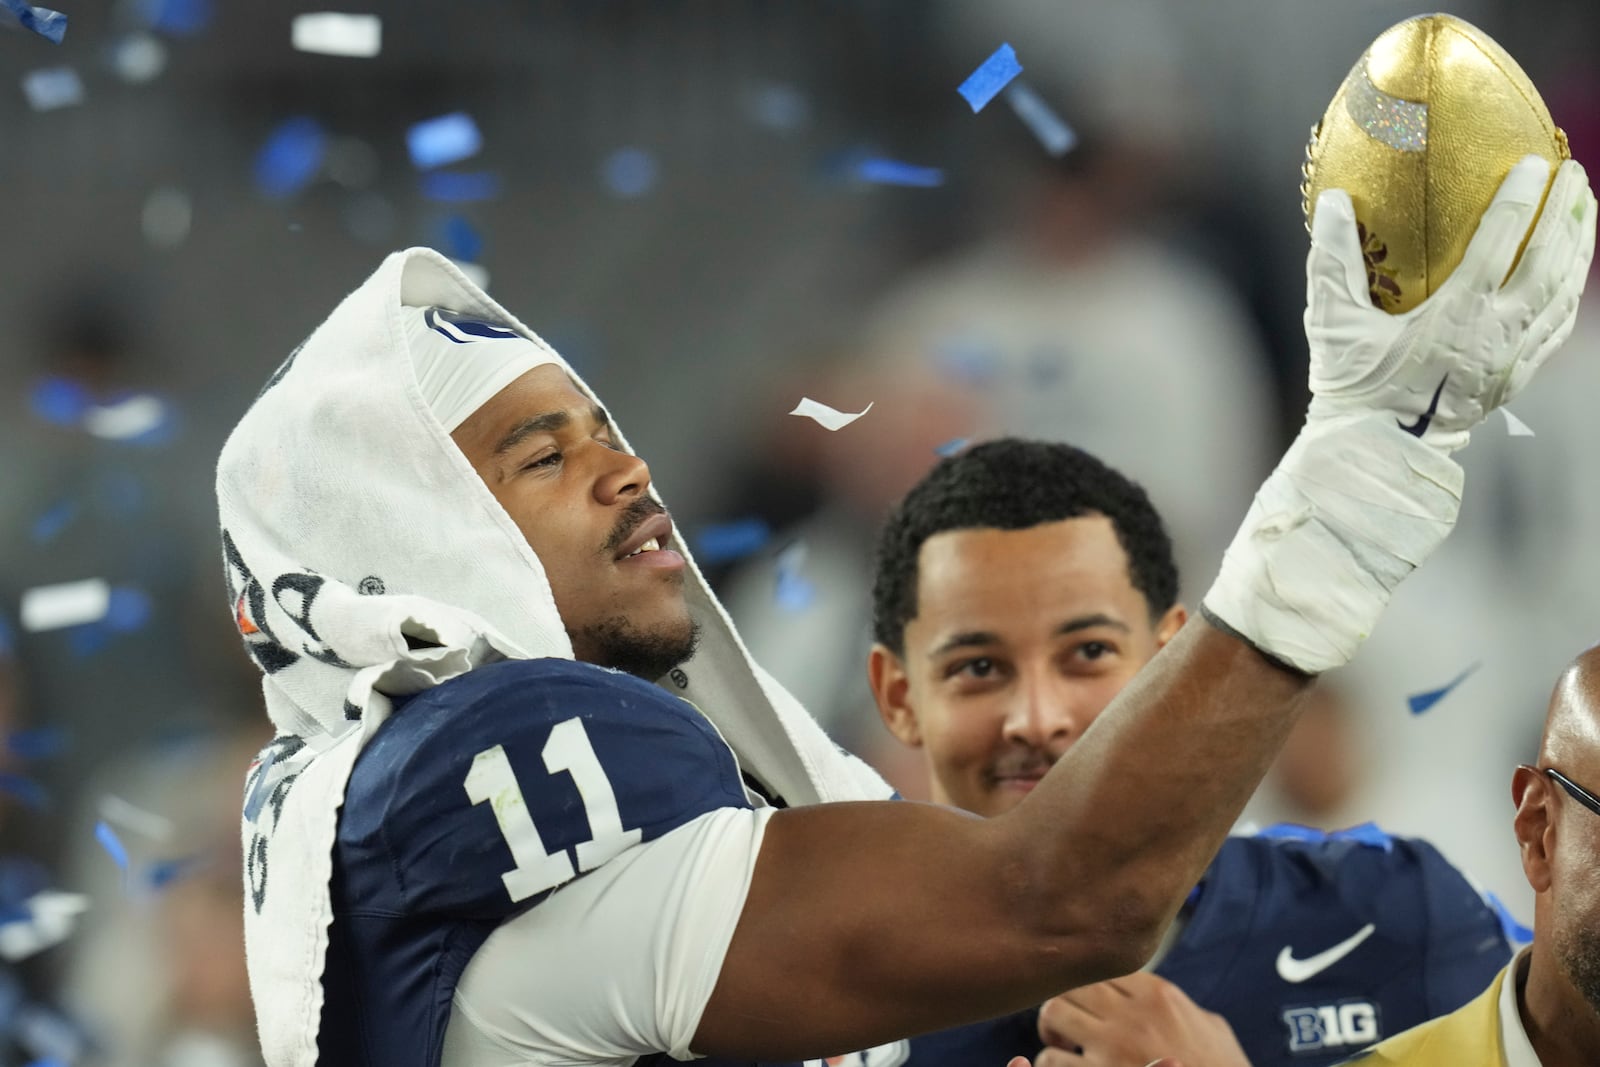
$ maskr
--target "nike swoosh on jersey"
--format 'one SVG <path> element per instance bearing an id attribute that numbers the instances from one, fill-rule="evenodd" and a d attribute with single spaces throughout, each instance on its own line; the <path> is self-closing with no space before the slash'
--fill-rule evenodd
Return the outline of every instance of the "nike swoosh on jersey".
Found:
<path id="1" fill-rule="evenodd" d="M 1420 438 L 1428 428 L 1436 411 L 1444 386 L 1448 379 L 1448 373 L 1440 382 L 1425 413 L 1421 415 L 1413 425 L 1408 426 L 1403 423 L 1397 422 L 1401 429 L 1414 436 Z"/>
<path id="2" fill-rule="evenodd" d="M 1303 959 L 1294 958 L 1292 946 L 1284 946 L 1276 959 L 1276 968 L 1279 975 L 1284 981 L 1295 984 L 1306 981 L 1330 967 L 1351 953 L 1375 931 L 1375 925 L 1369 923 L 1350 937 L 1321 952 Z"/>

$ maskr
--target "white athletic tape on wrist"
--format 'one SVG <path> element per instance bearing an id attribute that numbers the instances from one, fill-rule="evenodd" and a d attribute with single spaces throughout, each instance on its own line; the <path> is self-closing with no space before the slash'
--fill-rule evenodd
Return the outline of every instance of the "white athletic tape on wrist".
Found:
<path id="1" fill-rule="evenodd" d="M 1444 453 L 1399 429 L 1391 415 L 1375 413 L 1364 416 L 1310 420 L 1258 493 L 1203 602 L 1206 608 L 1262 651 L 1307 673 L 1318 673 L 1346 663 L 1375 626 L 1394 588 L 1437 547 L 1453 526 L 1458 512 L 1462 485 L 1462 469 Z"/>

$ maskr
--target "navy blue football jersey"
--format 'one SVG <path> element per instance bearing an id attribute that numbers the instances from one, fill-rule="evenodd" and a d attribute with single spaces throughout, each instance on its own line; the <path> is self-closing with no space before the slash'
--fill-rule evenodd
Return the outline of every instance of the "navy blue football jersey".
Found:
<path id="1" fill-rule="evenodd" d="M 1278 827 L 1254 837 L 1230 836 L 1209 868 L 1180 937 L 1155 972 L 1181 987 L 1197 1004 L 1226 1018 L 1254 1067 L 1318 1067 L 1339 1062 L 1374 1042 L 1455 1009 L 1481 993 L 1512 955 L 1500 912 L 1426 841 L 1389 836 L 1369 827 L 1329 836 L 1295 827 L 1287 836 Z"/>
<path id="2" fill-rule="evenodd" d="M 339 817 L 332 880 L 333 920 L 325 969 L 319 1063 L 344 1066 L 437 1067 L 455 988 L 468 961 L 497 925 L 535 906 L 555 888 L 639 842 L 652 840 L 718 808 L 750 808 L 732 753 L 706 720 L 688 703 L 639 679 L 572 661 L 547 659 L 491 664 L 400 703 L 357 758 Z"/>

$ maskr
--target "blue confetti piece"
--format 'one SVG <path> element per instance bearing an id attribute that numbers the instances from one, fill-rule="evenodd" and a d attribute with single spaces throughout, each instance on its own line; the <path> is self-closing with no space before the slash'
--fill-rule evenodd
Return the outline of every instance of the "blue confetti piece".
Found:
<path id="1" fill-rule="evenodd" d="M 776 562 L 777 569 L 775 595 L 776 602 L 781 609 L 791 612 L 797 612 L 807 609 L 816 601 L 815 585 L 800 573 L 806 554 L 806 546 L 802 543 L 795 543 L 784 549 L 779 555 Z"/>
<path id="2" fill-rule="evenodd" d="M 938 168 L 919 166 L 889 159 L 873 157 L 859 161 L 854 168 L 855 176 L 869 183 L 914 187 L 937 187 L 944 183 L 944 172 Z"/>
<path id="3" fill-rule="evenodd" d="M 191 875 L 209 864 L 212 858 L 204 852 L 190 856 L 157 862 L 150 865 L 146 873 L 146 881 L 151 889 L 158 892 L 163 890 L 180 880 Z"/>
<path id="4" fill-rule="evenodd" d="M 474 263 L 479 262 L 483 251 L 483 238 L 466 219 L 459 215 L 453 215 L 445 219 L 440 228 L 440 241 L 442 250 L 453 259 Z"/>
<path id="5" fill-rule="evenodd" d="M 703 565 L 712 566 L 733 561 L 750 555 L 758 551 L 770 540 L 772 533 L 767 523 L 759 518 L 751 518 L 701 528 L 694 540 L 694 552 Z"/>
<path id="6" fill-rule="evenodd" d="M 273 199 L 285 199 L 305 188 L 320 173 L 328 146 L 328 137 L 321 125 L 313 118 L 302 116 L 283 121 L 269 136 L 256 155 L 253 168 L 256 185 L 263 194 Z"/>
<path id="7" fill-rule="evenodd" d="M 46 422 L 60 426 L 77 426 L 92 403 L 89 392 L 82 383 L 63 377 L 48 377 L 35 384 L 29 393 L 29 405 L 34 414 Z"/>
<path id="8" fill-rule="evenodd" d="M 58 45 L 62 43 L 67 28 L 68 18 L 65 14 L 54 10 L 25 3 L 20 0 L 0 0 L 0 22 L 14 25 L 43 37 Z"/>
<path id="9" fill-rule="evenodd" d="M 418 169 L 427 170 L 455 163 L 477 154 L 482 149 L 482 136 L 472 117 L 464 112 L 454 112 L 414 124 L 408 130 L 406 136 L 408 150 L 413 163 Z"/>
<path id="10" fill-rule="evenodd" d="M 1475 663 L 1447 684 L 1441 688 L 1416 694 L 1406 698 L 1412 715 L 1419 715 L 1427 711 L 1448 695 L 1482 664 Z"/>
<path id="11" fill-rule="evenodd" d="M 627 146 L 612 153 L 602 163 L 601 174 L 604 184 L 615 195 L 624 199 L 636 199 L 645 195 L 657 184 L 659 167 L 654 155 L 642 149 Z"/>
<path id="12" fill-rule="evenodd" d="M 141 14 L 145 22 L 152 28 L 174 36 L 192 36 L 201 32 L 211 23 L 214 15 L 213 0 L 142 0 Z"/>
<path id="13" fill-rule="evenodd" d="M 133 631 L 142 627 L 149 621 L 152 611 L 150 598 L 143 590 L 129 586 L 112 587 L 106 613 L 101 621 L 113 632 L 124 633 Z"/>
<path id="14" fill-rule="evenodd" d="M 0 614 L 0 658 L 7 658 L 12 654 L 15 644 L 14 632 L 4 616 Z"/>
<path id="15" fill-rule="evenodd" d="M 959 86 L 958 91 L 968 102 L 973 112 L 977 113 L 985 106 L 1023 70 L 1011 45 L 1003 44 L 992 54 Z"/>
<path id="16" fill-rule="evenodd" d="M 0 791 L 15 798 L 27 807 L 35 811 L 44 811 L 50 807 L 49 795 L 42 785 L 24 776 L 11 773 L 0 773 Z"/>
<path id="17" fill-rule="evenodd" d="M 79 505 L 71 499 L 60 502 L 35 519 L 30 530 L 31 538 L 36 545 L 44 545 L 54 540 L 76 517 L 79 512 Z"/>
<path id="18" fill-rule="evenodd" d="M 49 111 L 82 103 L 86 96 L 83 84 L 75 69 L 68 65 L 30 71 L 22 77 L 22 88 L 31 108 L 36 111 Z"/>
<path id="19" fill-rule="evenodd" d="M 935 451 L 938 456 L 946 458 L 956 455 L 965 449 L 970 443 L 970 438 L 964 437 L 957 437 L 936 447 Z"/>
<path id="20" fill-rule="evenodd" d="M 1053 157 L 1063 156 L 1078 144 L 1078 134 L 1037 93 L 1023 83 L 1017 83 L 1006 90 L 1006 99 L 1019 119 L 1026 125 L 1048 154 Z"/>
<path id="21" fill-rule="evenodd" d="M 422 175 L 421 192 L 425 198 L 436 202 L 455 203 L 477 202 L 497 198 L 502 190 L 500 176 L 492 172 L 457 172 L 435 171 Z"/>
<path id="22" fill-rule="evenodd" d="M 1495 893 L 1485 891 L 1484 896 L 1485 902 L 1493 909 L 1500 922 L 1502 931 L 1508 942 L 1514 945 L 1523 945 L 1531 943 L 1534 938 L 1533 930 L 1519 922 L 1512 914 L 1509 909 Z"/>
<path id="23" fill-rule="evenodd" d="M 112 828 L 105 821 L 97 821 L 94 832 L 97 840 L 107 853 L 125 874 L 129 868 L 129 859 L 126 849 Z"/>
<path id="24" fill-rule="evenodd" d="M 266 788 L 269 773 L 277 757 L 278 750 L 275 746 L 260 764 L 253 784 L 244 806 L 244 816 L 247 821 L 254 824 L 267 798 L 269 792 Z"/>
<path id="25" fill-rule="evenodd" d="M 65 751 L 67 744 L 67 735 L 60 727 L 39 727 L 15 732 L 6 738 L 5 745 L 8 750 L 20 758 L 26 760 L 35 760 L 53 757 Z"/>

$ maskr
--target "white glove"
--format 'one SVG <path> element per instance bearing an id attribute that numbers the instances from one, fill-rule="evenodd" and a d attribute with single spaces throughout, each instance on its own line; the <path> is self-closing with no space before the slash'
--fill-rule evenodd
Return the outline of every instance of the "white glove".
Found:
<path id="1" fill-rule="evenodd" d="M 1273 657 L 1311 674 L 1344 664 L 1375 625 L 1393 589 L 1440 543 L 1456 521 L 1463 473 L 1449 455 L 1466 444 L 1470 429 L 1521 389 L 1571 332 L 1595 245 L 1596 203 L 1581 165 L 1570 161 L 1559 167 L 1540 220 L 1514 273 L 1506 279 L 1544 194 L 1549 164 L 1530 156 L 1515 165 L 1481 220 L 1460 264 L 1442 286 L 1411 312 L 1391 316 L 1370 303 L 1364 259 L 1348 194 L 1329 189 L 1318 198 L 1307 265 L 1306 327 L 1313 398 L 1301 433 L 1257 495 L 1202 606 L 1218 620 Z"/>

